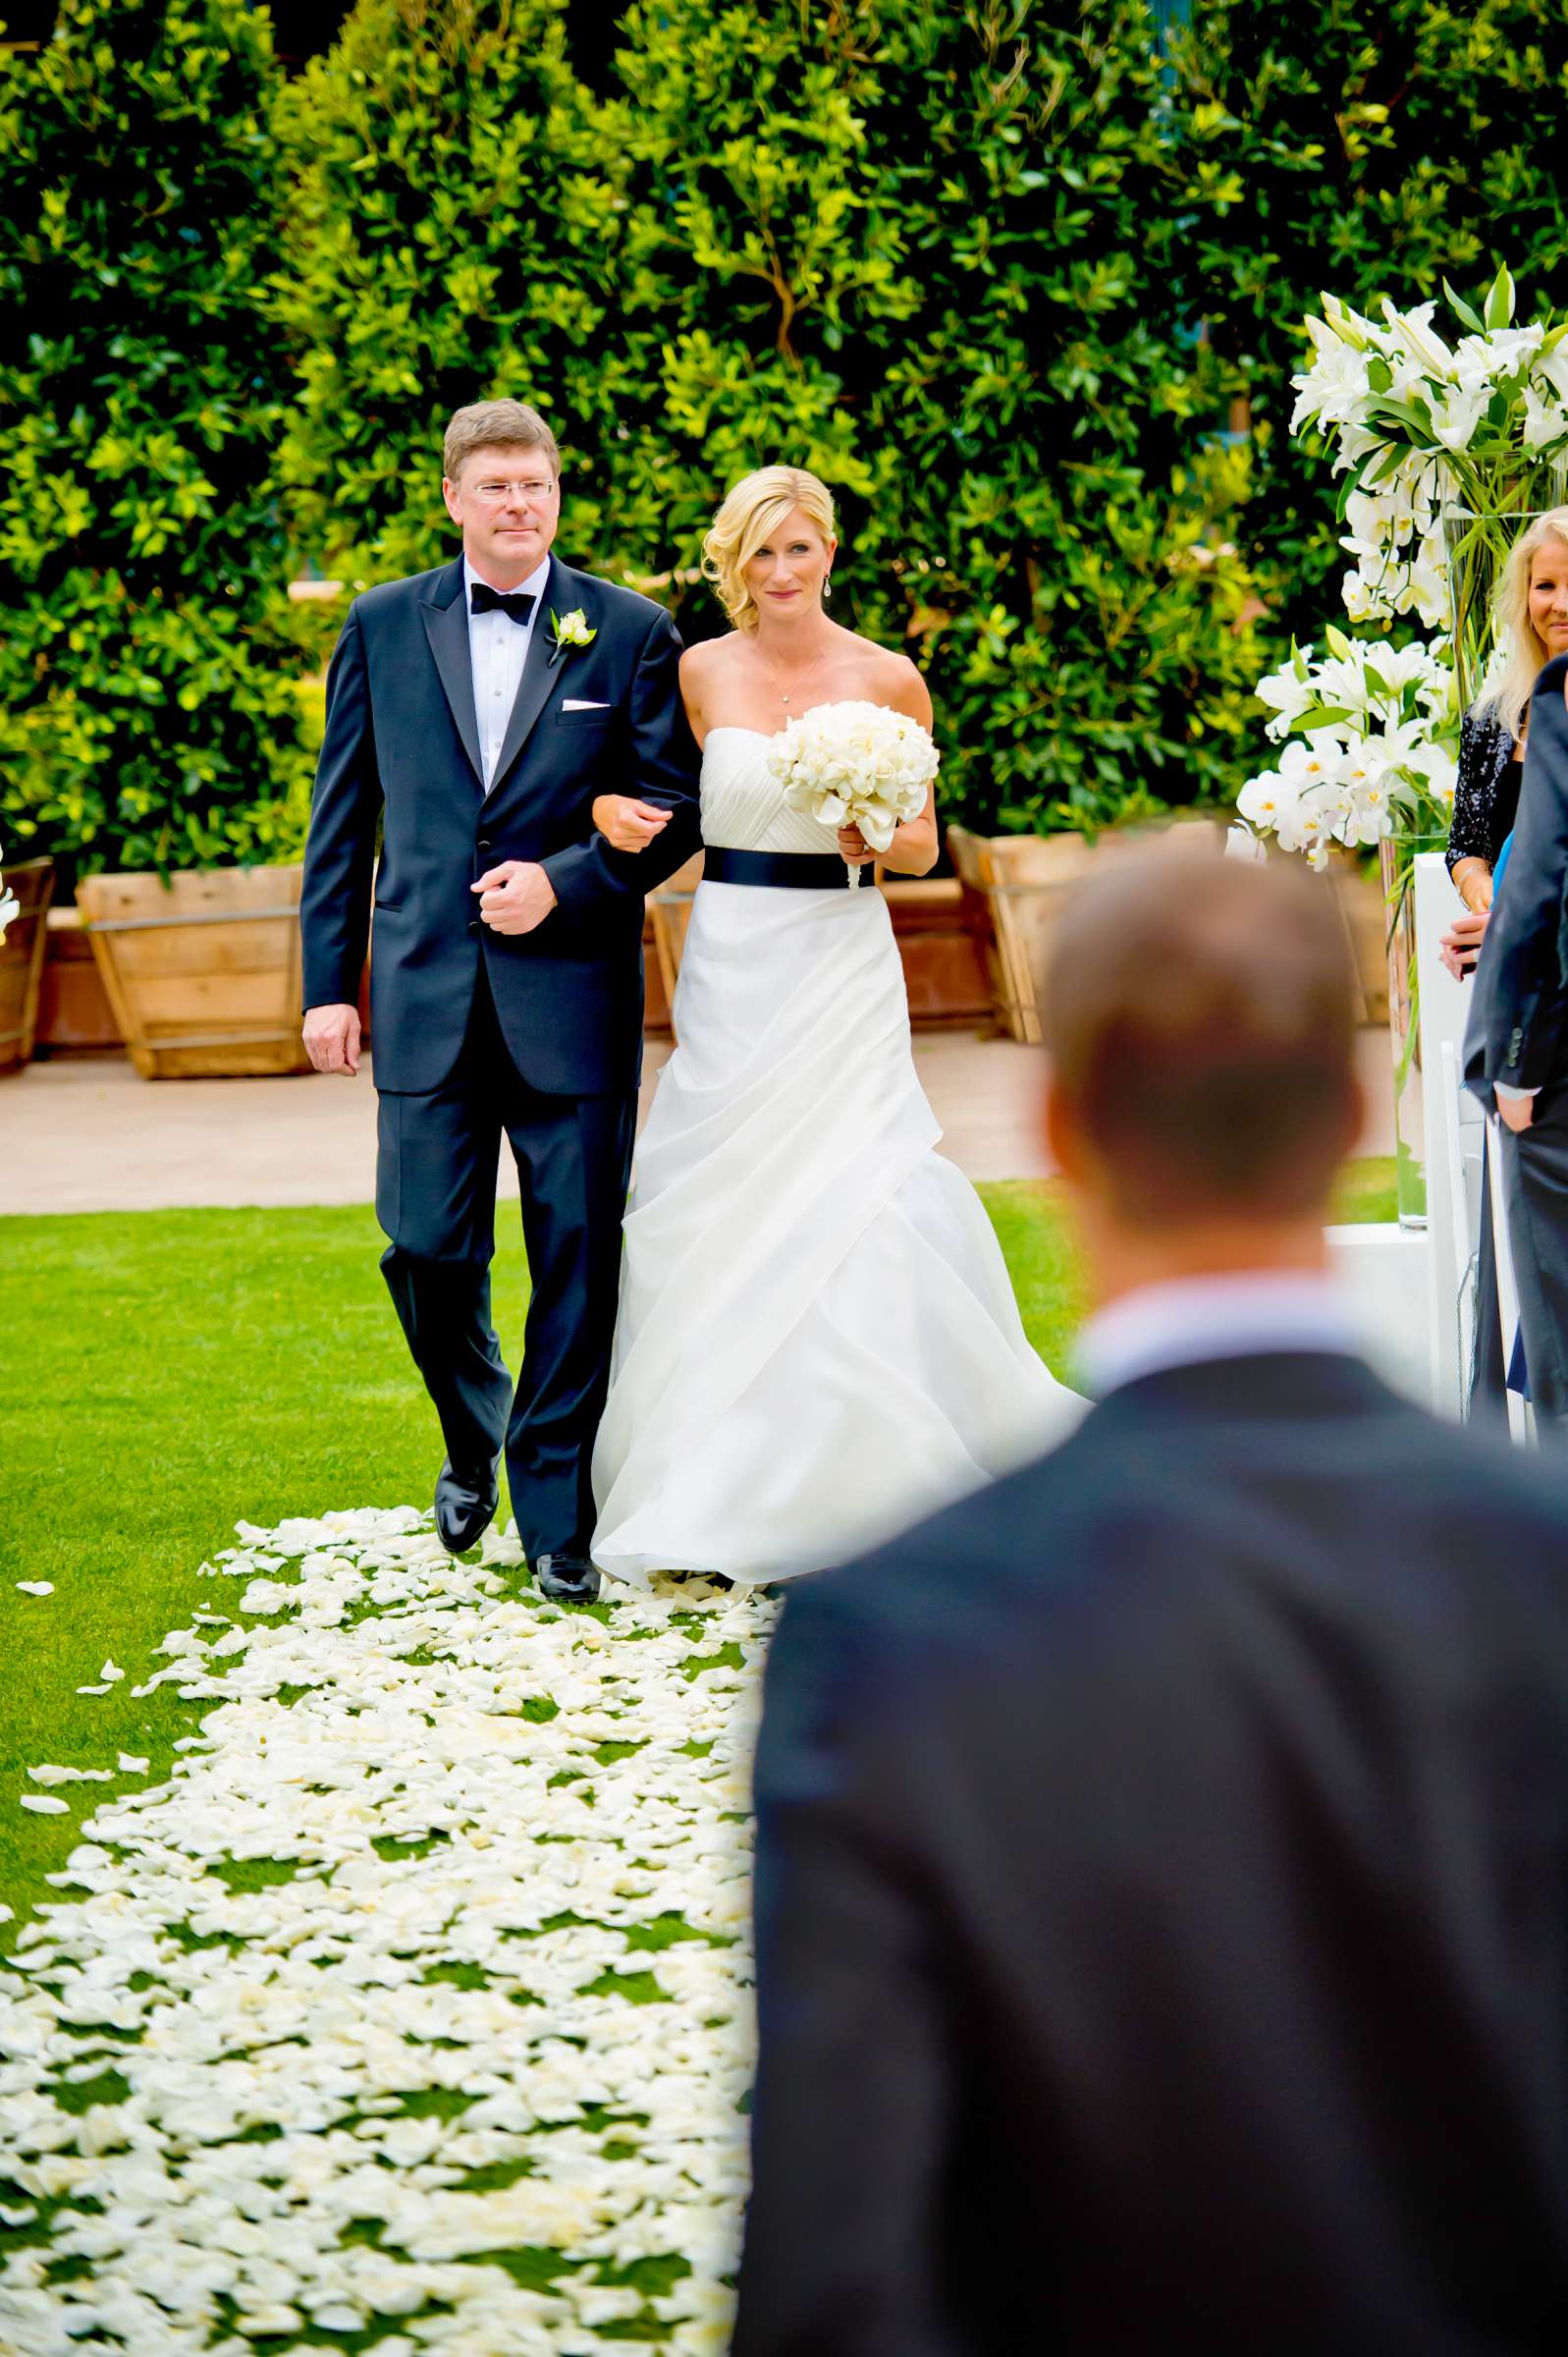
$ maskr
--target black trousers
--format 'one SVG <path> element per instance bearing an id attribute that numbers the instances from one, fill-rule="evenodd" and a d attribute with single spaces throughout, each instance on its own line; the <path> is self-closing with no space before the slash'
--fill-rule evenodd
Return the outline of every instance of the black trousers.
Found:
<path id="1" fill-rule="evenodd" d="M 452 1074 L 432 1092 L 379 1096 L 377 1218 L 390 1242 L 380 1262 L 413 1358 L 437 1411 L 449 1457 L 461 1469 L 489 1463 L 504 1448 L 513 1513 L 530 1562 L 543 1553 L 586 1554 L 594 1525 L 590 1455 L 608 1386 L 636 1106 L 635 1090 L 578 1097 L 538 1092 L 520 1075 L 504 1044 L 482 964 L 463 1048 Z M 515 1397 L 493 1330 L 490 1289 L 498 1154 L 504 1132 L 516 1162 L 531 1290 Z"/>
<path id="2" fill-rule="evenodd" d="M 1520 1323 L 1531 1396 L 1542 1439 L 1555 1426 L 1557 1439 L 1568 1439 L 1568 1081 L 1556 1079 L 1537 1096 L 1531 1127 L 1520 1133 L 1503 1130 L 1504 1193 L 1520 1301 Z"/>

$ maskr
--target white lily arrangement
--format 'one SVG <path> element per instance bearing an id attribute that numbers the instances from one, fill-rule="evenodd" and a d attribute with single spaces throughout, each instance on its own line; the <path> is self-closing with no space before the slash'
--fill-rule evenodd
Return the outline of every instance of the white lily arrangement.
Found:
<path id="1" fill-rule="evenodd" d="M 6 929 L 19 910 L 19 904 L 14 896 L 7 890 L 2 877 L 0 877 L 0 941 L 4 940 Z"/>
<path id="2" fill-rule="evenodd" d="M 1450 820 L 1457 775 L 1458 713 L 1452 669 L 1438 651 L 1415 639 L 1401 646 L 1356 641 L 1330 625 L 1325 634 L 1326 653 L 1318 658 L 1312 646 L 1293 647 L 1290 661 L 1259 682 L 1256 694 L 1271 710 L 1265 734 L 1285 748 L 1277 765 L 1248 780 L 1237 801 L 1241 817 L 1256 833 L 1272 833 L 1282 850 L 1305 853 L 1317 869 L 1326 865 L 1330 845 L 1373 846 L 1386 836 L 1445 833 Z"/>
<path id="3" fill-rule="evenodd" d="M 1445 547 L 1444 507 L 1466 527 L 1500 527 L 1505 542 L 1512 540 L 1542 466 L 1568 458 L 1568 323 L 1541 317 L 1516 326 L 1517 287 L 1506 266 L 1500 268 L 1478 312 L 1445 285 L 1444 293 L 1462 333 L 1449 342 L 1434 327 L 1435 302 L 1401 311 L 1385 299 L 1378 320 L 1325 294 L 1323 315 L 1304 322 L 1314 350 L 1311 364 L 1291 380 L 1297 394 L 1290 430 L 1316 425 L 1332 445 L 1334 472 L 1353 476 L 1345 494 L 1343 546 L 1356 561 L 1342 587 L 1346 611 L 1355 623 L 1414 613 L 1428 629 L 1451 628 L 1450 580 L 1465 533 Z"/>
<path id="4" fill-rule="evenodd" d="M 1330 848 L 1445 834 L 1452 812 L 1460 720 L 1499 653 L 1491 643 L 1490 590 L 1497 567 L 1542 495 L 1551 504 L 1561 493 L 1542 489 L 1542 470 L 1568 465 L 1568 320 L 1516 322 L 1517 287 L 1504 266 L 1477 310 L 1444 288 L 1460 332 L 1448 340 L 1435 327 L 1433 301 L 1402 311 L 1385 299 L 1376 319 L 1325 294 L 1322 315 L 1305 321 L 1313 359 L 1294 379 L 1293 433 L 1315 425 L 1331 445 L 1333 472 L 1344 475 L 1342 545 L 1355 562 L 1342 580 L 1342 602 L 1352 625 L 1385 625 L 1409 616 L 1433 634 L 1428 641 L 1356 640 L 1330 626 L 1322 657 L 1307 645 L 1257 685 L 1271 740 L 1289 740 L 1278 764 L 1248 780 L 1237 801 L 1242 821 L 1323 867 Z"/>

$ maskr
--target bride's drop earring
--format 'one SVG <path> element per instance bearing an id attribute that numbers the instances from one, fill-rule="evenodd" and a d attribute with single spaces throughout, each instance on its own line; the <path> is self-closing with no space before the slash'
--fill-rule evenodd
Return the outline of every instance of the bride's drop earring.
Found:
<path id="1" fill-rule="evenodd" d="M 831 574 L 825 577 L 823 589 L 823 597 L 825 602 L 831 599 L 832 591 L 832 577 Z"/>

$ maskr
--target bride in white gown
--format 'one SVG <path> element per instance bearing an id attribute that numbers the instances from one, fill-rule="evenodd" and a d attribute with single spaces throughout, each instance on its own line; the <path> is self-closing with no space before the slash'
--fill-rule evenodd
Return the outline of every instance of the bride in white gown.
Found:
<path id="1" fill-rule="evenodd" d="M 705 1570 L 741 1582 L 768 1582 L 842 1560 L 1051 1445 L 1075 1424 L 1084 1403 L 1054 1381 L 1027 1343 L 995 1233 L 969 1182 L 935 1151 L 941 1133 L 915 1073 L 902 970 L 883 895 L 847 885 L 871 854 L 854 828 L 838 834 L 785 804 L 766 763 L 772 739 L 794 713 L 840 700 L 876 701 L 931 725 L 930 699 L 914 666 L 831 622 L 823 609 L 835 549 L 831 494 L 807 472 L 771 466 L 734 487 L 707 538 L 704 559 L 737 628 L 682 658 L 681 687 L 700 746 L 705 873 L 695 898 L 674 1009 L 676 1040 L 636 1153 L 611 1386 L 592 1463 L 598 1518 L 592 1558 L 607 1575 L 641 1584 L 657 1569 Z M 594 818 L 619 849 L 639 850 L 664 821 L 658 809 L 605 795 Z M 937 856 L 934 801 L 899 830 L 885 860 L 892 869 L 923 874 Z"/>

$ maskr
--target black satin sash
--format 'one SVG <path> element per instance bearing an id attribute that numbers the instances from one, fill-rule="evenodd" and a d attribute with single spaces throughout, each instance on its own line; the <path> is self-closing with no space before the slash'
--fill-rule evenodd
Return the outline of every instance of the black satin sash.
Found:
<path id="1" fill-rule="evenodd" d="M 838 853 L 791 853 L 712 847 L 704 850 L 704 880 L 738 885 L 796 888 L 819 890 L 847 887 L 853 871 Z"/>

